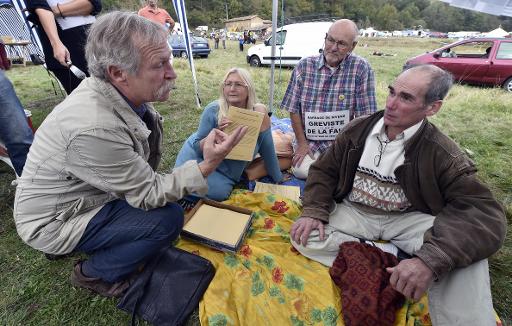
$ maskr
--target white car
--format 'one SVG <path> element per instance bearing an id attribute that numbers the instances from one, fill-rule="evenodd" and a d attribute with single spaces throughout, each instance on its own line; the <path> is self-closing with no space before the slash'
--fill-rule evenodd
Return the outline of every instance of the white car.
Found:
<path id="1" fill-rule="evenodd" d="M 329 28 L 333 22 L 309 22 L 307 23 L 302 23 L 286 25 L 278 29 L 276 33 L 276 57 L 275 64 L 290 66 L 296 65 L 302 58 L 319 54 L 322 51 L 325 37 Z M 247 51 L 247 63 L 255 67 L 271 64 L 271 45 L 272 41 L 270 36 L 264 43 L 253 46 Z"/>

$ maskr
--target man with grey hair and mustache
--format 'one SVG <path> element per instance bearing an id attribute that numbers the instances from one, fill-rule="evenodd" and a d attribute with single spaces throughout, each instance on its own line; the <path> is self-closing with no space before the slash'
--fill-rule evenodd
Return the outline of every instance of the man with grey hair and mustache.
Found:
<path id="1" fill-rule="evenodd" d="M 496 252 L 502 245 L 506 234 L 505 212 L 487 187 L 478 180 L 474 164 L 456 144 L 426 119 L 439 111 L 452 84 L 452 75 L 430 64 L 411 68 L 401 73 L 390 86 L 385 109 L 372 115 L 354 120 L 338 135 L 334 143 L 311 167 L 305 189 L 302 215 L 293 225 L 290 233 L 293 246 L 304 255 L 329 266 L 333 265 L 345 242 L 368 242 L 373 246 L 379 246 L 381 241 L 388 241 L 387 248 L 399 249 L 409 255 L 395 266 L 386 268 L 391 287 L 408 298 L 418 300 L 428 291 L 430 317 L 434 325 L 495 325 L 490 288 L 487 258 Z"/>
<path id="2" fill-rule="evenodd" d="M 239 128 L 229 136 L 215 128 L 206 138 L 203 162 L 190 161 L 168 173 L 161 174 L 156 172 L 162 153 L 162 118 L 149 102 L 166 101 L 177 76 L 170 62 L 171 53 L 167 43 L 167 32 L 164 27 L 132 13 L 112 12 L 97 19 L 90 29 L 86 46 L 86 56 L 91 77 L 84 80 L 77 89 L 53 110 L 39 128 L 16 192 L 14 216 L 18 233 L 27 244 L 47 254 L 57 256 L 75 252 L 89 253 L 89 259 L 75 264 L 71 276 L 71 283 L 109 297 L 120 297 L 128 286 L 128 278 L 146 261 L 177 238 L 183 225 L 183 210 L 175 201 L 190 193 L 207 194 L 207 178 L 245 133 L 246 129 Z"/>

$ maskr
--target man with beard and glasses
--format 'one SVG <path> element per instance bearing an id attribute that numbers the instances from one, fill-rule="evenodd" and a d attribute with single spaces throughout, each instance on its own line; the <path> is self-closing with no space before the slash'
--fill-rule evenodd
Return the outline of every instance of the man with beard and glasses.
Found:
<path id="1" fill-rule="evenodd" d="M 39 128 L 16 192 L 14 216 L 18 234 L 27 244 L 53 258 L 75 252 L 86 252 L 90 259 L 75 263 L 71 276 L 71 283 L 109 297 L 120 297 L 128 286 L 128 280 L 139 267 L 178 236 L 183 224 L 183 210 L 175 201 L 192 192 L 207 194 L 207 178 L 246 132 L 246 128 L 239 128 L 229 136 L 214 128 L 205 139 L 203 162 L 189 161 L 167 173 L 156 173 L 162 152 L 162 118 L 149 102 L 166 100 L 177 76 L 170 62 L 171 53 L 166 41 L 167 33 L 164 27 L 132 13 L 112 12 L 101 17 L 91 26 L 86 46 L 86 56 L 91 77 L 84 80 L 77 89 L 51 112 Z"/>
<path id="2" fill-rule="evenodd" d="M 311 164 L 330 146 L 341 129 L 353 118 L 375 112 L 376 108 L 374 73 L 366 60 L 352 53 L 357 43 L 358 30 L 355 23 L 347 19 L 342 19 L 333 23 L 325 36 L 323 53 L 319 55 L 302 59 L 295 68 L 291 76 L 289 84 L 282 102 L 281 107 L 290 112 L 291 121 L 295 136 L 293 143 L 294 152 L 292 162 L 292 171 L 297 178 L 306 179 Z"/>

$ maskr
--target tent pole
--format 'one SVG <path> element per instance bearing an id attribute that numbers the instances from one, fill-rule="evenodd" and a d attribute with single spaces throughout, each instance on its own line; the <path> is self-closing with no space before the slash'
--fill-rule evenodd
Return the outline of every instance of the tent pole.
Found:
<path id="1" fill-rule="evenodd" d="M 199 89 L 197 81 L 195 69 L 192 52 L 191 43 L 189 32 L 186 12 L 184 0 L 173 0 L 173 5 L 180 23 L 182 27 L 183 35 L 182 35 L 186 46 L 189 64 L 191 70 L 195 93 L 196 104 L 198 108 L 201 108 L 201 100 L 199 94 Z"/>
<path id="2" fill-rule="evenodd" d="M 275 65 L 276 43 L 277 17 L 278 11 L 278 0 L 272 0 L 272 31 L 271 54 L 271 70 L 269 90 L 269 108 L 270 112 L 274 113 L 273 99 L 274 101 L 274 77 Z"/>
<path id="3" fill-rule="evenodd" d="M 25 11 L 26 5 L 23 0 L 15 0 L 17 1 L 12 1 L 13 4 L 16 9 L 16 10 L 21 17 L 25 25 L 30 36 L 31 37 L 34 44 L 41 54 L 43 53 L 42 50 L 42 46 L 38 36 L 31 27 L 27 20 Z"/>

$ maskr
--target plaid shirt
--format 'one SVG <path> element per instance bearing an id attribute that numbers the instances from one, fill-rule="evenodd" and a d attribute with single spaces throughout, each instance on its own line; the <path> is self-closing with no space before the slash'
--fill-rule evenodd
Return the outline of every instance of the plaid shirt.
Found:
<path id="1" fill-rule="evenodd" d="M 281 107 L 292 113 L 300 113 L 303 126 L 305 125 L 305 112 L 325 112 L 350 110 L 350 120 L 356 117 L 373 113 L 377 108 L 375 96 L 375 89 L 374 74 L 369 64 L 365 59 L 350 53 L 339 65 L 336 69 L 332 70 L 324 63 L 324 55 L 320 55 L 306 58 L 300 61 L 293 71 L 291 78 L 282 102 Z M 308 140 L 310 148 L 313 152 L 324 152 L 334 141 L 320 141 Z"/>

